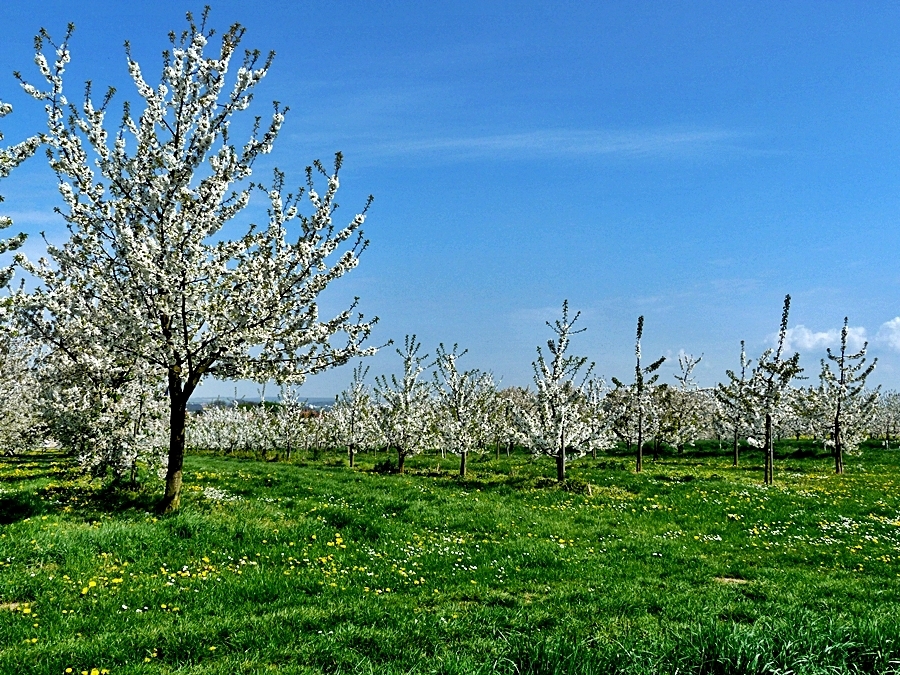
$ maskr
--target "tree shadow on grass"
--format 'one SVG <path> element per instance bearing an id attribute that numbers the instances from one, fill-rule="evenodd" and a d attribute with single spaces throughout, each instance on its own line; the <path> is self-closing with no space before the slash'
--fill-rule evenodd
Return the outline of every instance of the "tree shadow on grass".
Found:
<path id="1" fill-rule="evenodd" d="M 0 483 L 18 483 L 46 478 L 50 478 L 62 480 L 68 477 L 70 470 L 70 458 L 64 453 L 57 450 L 41 450 L 18 453 L 13 455 L 0 456 Z"/>
<path id="2" fill-rule="evenodd" d="M 161 497 L 155 490 L 125 482 L 94 480 L 87 482 L 78 479 L 83 475 L 75 465 L 71 457 L 62 451 L 41 449 L 0 458 L 0 480 L 16 491 L 12 494 L 0 495 L 0 524 L 7 525 L 35 516 L 64 511 L 71 517 L 89 522 L 108 515 L 119 515 L 131 511 L 143 513 L 152 509 Z"/>
<path id="3" fill-rule="evenodd" d="M 30 517 L 40 512 L 33 495 L 21 495 L 17 494 L 10 497 L 4 497 L 0 498 L 0 525 L 9 525 Z"/>
<path id="4" fill-rule="evenodd" d="M 136 488 L 126 483 L 108 483 L 94 488 L 78 486 L 78 487 L 61 488 L 55 493 L 60 502 L 66 504 L 68 513 L 72 516 L 88 521 L 95 520 L 101 516 L 120 515 L 131 513 L 139 514 L 143 517 L 147 512 L 153 512 L 162 495 L 158 491 L 145 488 Z"/>

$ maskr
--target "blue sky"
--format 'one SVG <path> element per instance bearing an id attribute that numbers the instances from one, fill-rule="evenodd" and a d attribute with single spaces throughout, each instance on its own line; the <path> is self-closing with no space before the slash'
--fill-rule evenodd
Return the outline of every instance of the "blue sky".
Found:
<path id="1" fill-rule="evenodd" d="M 415 332 L 430 353 L 439 342 L 467 347 L 469 366 L 490 370 L 506 385 L 529 383 L 535 347 L 551 336 L 543 321 L 556 319 L 566 297 L 588 331 L 574 339 L 573 350 L 594 360 L 601 375 L 629 378 L 636 316 L 645 315 L 645 355 L 671 355 L 663 376 L 670 380 L 680 350 L 704 356 L 696 374 L 708 386 L 736 364 L 742 338 L 753 357 L 772 342 L 785 293 L 792 294 L 792 342 L 814 383 L 826 346 L 834 346 L 844 315 L 880 361 L 873 381 L 900 388 L 900 319 L 900 226 L 900 10 L 895 3 L 763 2 L 556 2 L 275 2 L 215 2 L 211 22 L 223 28 L 236 20 L 248 27 L 244 45 L 278 53 L 256 102 L 262 115 L 273 98 L 292 107 L 272 161 L 298 181 L 310 160 L 344 151 L 341 207 L 348 219 L 370 192 L 376 196 L 365 231 L 372 243 L 359 268 L 328 293 L 324 307 L 336 309 L 358 294 L 364 313 L 381 317 L 374 343 Z M 128 39 L 147 76 L 157 70 L 168 31 L 184 28 L 183 12 L 202 8 L 177 2 L 30 2 L 6 0 L 0 6 L 0 97 L 17 107 L 0 125 L 8 141 L 16 141 L 41 124 L 38 108 L 18 93 L 12 70 L 33 74 L 31 39 L 41 26 L 62 35 L 67 21 L 76 23 L 70 88 L 87 79 L 119 87 L 118 101 L 135 98 L 126 74 L 121 42 Z M 50 174 L 37 157 L 1 185 L 6 209 L 24 230 L 62 236 L 51 208 L 58 203 Z M 311 379 L 303 390 L 310 397 L 333 395 L 351 379 L 349 367 Z M 372 374 L 394 370 L 398 357 L 389 349 L 370 360 Z M 231 394 L 234 385 L 209 383 L 200 395 Z M 40 239 L 32 237 L 29 254 L 40 253 Z M 256 385 L 241 384 L 241 393 L 255 393 Z"/>

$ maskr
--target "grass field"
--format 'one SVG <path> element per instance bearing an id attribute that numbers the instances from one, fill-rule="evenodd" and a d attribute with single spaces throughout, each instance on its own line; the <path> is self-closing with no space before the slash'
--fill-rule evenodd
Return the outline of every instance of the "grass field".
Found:
<path id="1" fill-rule="evenodd" d="M 647 462 L 644 474 L 634 474 L 624 453 L 573 462 L 569 490 L 553 485 L 554 465 L 525 456 L 475 459 L 465 482 L 454 477 L 455 458 L 415 457 L 406 476 L 376 474 L 372 455 L 361 455 L 354 471 L 335 455 L 287 464 L 193 455 L 187 462 L 185 506 L 174 516 L 158 517 L 151 511 L 161 485 L 137 491 L 113 489 L 79 475 L 62 455 L 38 453 L 0 460 L 0 672 L 7 673 L 619 673 L 881 673 L 900 672 L 900 452 L 870 448 L 848 461 L 846 475 L 834 476 L 829 458 L 795 442 L 780 447 L 774 488 L 761 486 L 761 455 L 749 455 L 740 469 L 711 447 Z"/>

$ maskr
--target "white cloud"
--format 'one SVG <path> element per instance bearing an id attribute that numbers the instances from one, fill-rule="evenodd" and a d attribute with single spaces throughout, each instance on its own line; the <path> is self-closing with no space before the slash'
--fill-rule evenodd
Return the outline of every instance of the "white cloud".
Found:
<path id="1" fill-rule="evenodd" d="M 893 319 L 882 324 L 876 336 L 877 340 L 886 344 L 894 350 L 900 351 L 900 316 Z"/>
<path id="2" fill-rule="evenodd" d="M 834 328 L 823 331 L 813 331 L 801 324 L 787 330 L 785 341 L 785 352 L 796 351 L 804 352 L 811 351 L 817 351 L 824 352 L 826 348 L 838 349 L 840 345 L 841 329 Z M 854 352 L 859 350 L 866 341 L 866 331 L 864 327 L 848 327 L 848 348 Z M 897 335 L 898 345 L 900 345 L 900 318 L 898 318 Z"/>
<path id="3" fill-rule="evenodd" d="M 388 156 L 426 156 L 448 160 L 484 158 L 501 159 L 527 158 L 553 156 L 596 156 L 600 155 L 651 156 L 679 156 L 716 149 L 731 148 L 733 143 L 744 138 L 745 134 L 720 129 L 694 130 L 641 130 L 622 132 L 615 131 L 575 129 L 544 129 L 530 132 L 473 136 L 466 135 L 422 138 L 414 137 L 387 139 L 374 143 L 364 143 L 355 150 L 365 155 Z"/>

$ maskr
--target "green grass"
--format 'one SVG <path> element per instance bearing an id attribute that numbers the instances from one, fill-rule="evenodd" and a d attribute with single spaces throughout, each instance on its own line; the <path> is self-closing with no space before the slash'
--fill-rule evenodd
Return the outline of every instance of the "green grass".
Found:
<path id="1" fill-rule="evenodd" d="M 175 516 L 156 517 L 152 510 L 160 486 L 129 492 L 80 477 L 61 455 L 36 453 L 0 460 L 0 673 L 65 673 L 107 669 L 112 673 L 789 673 L 898 672 L 900 663 L 900 452 L 866 448 L 863 457 L 849 459 L 845 476 L 833 476 L 830 459 L 804 444 L 788 443 L 781 450 L 774 488 L 761 486 L 761 456 L 751 454 L 737 470 L 710 446 L 648 462 L 644 473 L 636 476 L 625 453 L 570 464 L 570 491 L 552 484 L 553 462 L 520 456 L 476 459 L 466 482 L 454 477 L 455 458 L 421 457 L 411 459 L 409 476 L 385 475 L 371 471 L 375 458 L 365 453 L 352 471 L 334 454 L 287 464 L 194 455 L 187 461 L 184 506 Z"/>

